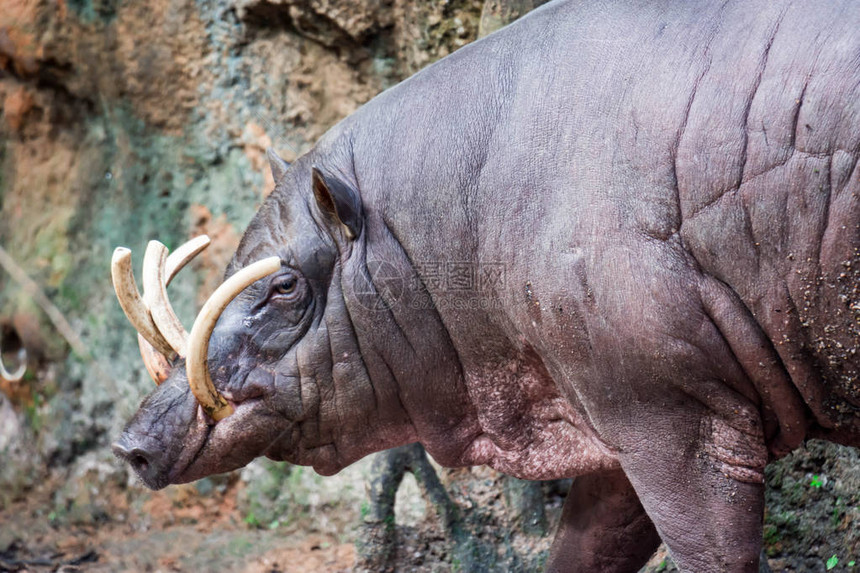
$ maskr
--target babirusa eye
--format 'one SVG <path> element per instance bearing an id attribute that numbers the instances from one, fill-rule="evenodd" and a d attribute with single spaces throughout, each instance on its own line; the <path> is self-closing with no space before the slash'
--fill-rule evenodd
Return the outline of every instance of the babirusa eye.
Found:
<path id="1" fill-rule="evenodd" d="M 296 290 L 297 282 L 295 277 L 291 276 L 287 276 L 278 279 L 275 285 L 275 291 L 279 294 L 283 295 L 287 295 L 291 294 Z"/>

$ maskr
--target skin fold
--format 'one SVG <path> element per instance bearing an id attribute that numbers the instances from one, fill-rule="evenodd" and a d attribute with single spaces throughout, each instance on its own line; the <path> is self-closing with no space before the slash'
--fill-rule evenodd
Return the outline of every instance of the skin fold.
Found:
<path id="1" fill-rule="evenodd" d="M 189 391 L 182 364 L 146 399 L 114 447 L 152 488 L 238 468 L 261 454 L 332 474 L 369 453 L 419 440 L 443 466 L 486 464 L 523 479 L 575 477 L 548 564 L 548 571 L 637 571 L 662 539 L 682 571 L 757 571 L 761 540 L 764 466 L 812 437 L 860 446 L 859 327 L 860 193 L 860 12 L 851 0 L 658 2 L 552 2 L 503 30 L 460 50 L 379 96 L 328 132 L 315 147 L 289 167 L 272 159 L 277 187 L 250 224 L 226 274 L 268 256 L 281 257 L 282 270 L 244 290 L 227 308 L 210 340 L 209 363 L 214 386 L 235 406 L 235 413 L 216 424 L 205 417 Z"/>

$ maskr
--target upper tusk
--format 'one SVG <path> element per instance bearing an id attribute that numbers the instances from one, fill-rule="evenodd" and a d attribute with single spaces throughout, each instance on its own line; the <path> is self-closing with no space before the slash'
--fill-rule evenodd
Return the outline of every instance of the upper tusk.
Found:
<path id="1" fill-rule="evenodd" d="M 254 263 L 240 270 L 220 285 L 203 306 L 194 323 L 188 341 L 186 371 L 191 390 L 206 413 L 217 422 L 233 413 L 233 408 L 216 390 L 209 373 L 208 362 L 208 353 L 210 337 L 221 314 L 231 301 L 241 292 L 255 282 L 281 269 L 281 259 L 275 256 Z"/>
<path id="2" fill-rule="evenodd" d="M 144 297 L 154 323 L 171 348 L 181 357 L 186 355 L 188 333 L 174 312 L 167 296 L 165 269 L 168 251 L 167 247 L 158 241 L 153 240 L 148 243 L 144 258 Z"/>
<path id="3" fill-rule="evenodd" d="M 188 241 L 168 256 L 165 265 L 165 288 L 169 284 L 182 268 L 207 247 L 211 242 L 208 236 L 201 235 Z M 157 385 L 163 383 L 169 375 L 172 366 L 165 355 L 159 352 L 139 334 L 138 341 L 140 351 L 146 370 Z"/>
<path id="4" fill-rule="evenodd" d="M 208 236 L 204 235 L 200 235 L 188 241 L 173 252 L 167 259 L 165 267 L 165 286 L 168 286 L 179 271 L 189 262 L 201 252 L 209 246 L 211 242 Z"/>
<path id="5" fill-rule="evenodd" d="M 178 354 L 159 328 L 150 311 L 151 300 L 155 300 L 159 309 L 166 308 L 166 313 L 174 319 L 179 328 L 178 336 L 175 329 L 167 331 L 175 343 L 177 338 L 188 337 L 168 302 L 163 308 L 159 302 L 166 299 L 166 287 L 183 267 L 210 244 L 210 240 L 205 234 L 190 240 L 181 246 L 161 264 L 167 249 L 158 242 L 148 247 L 144 263 L 144 275 L 145 291 L 149 296 L 142 297 L 138 291 L 131 266 L 131 251 L 121 246 L 114 251 L 112 263 L 112 277 L 119 302 L 130 321 L 139 332 L 138 341 L 141 354 L 145 367 L 156 384 L 162 383 L 169 374 L 171 360 Z M 160 273 L 163 280 L 164 288 L 158 287 Z M 154 283 L 147 287 L 146 283 Z"/>
<path id="6" fill-rule="evenodd" d="M 131 266 L 131 251 L 123 247 L 117 247 L 113 254 L 111 268 L 112 279 L 119 303 L 127 317 L 138 332 L 159 352 L 170 358 L 174 353 L 169 344 L 158 330 L 143 299 L 138 291 Z"/>

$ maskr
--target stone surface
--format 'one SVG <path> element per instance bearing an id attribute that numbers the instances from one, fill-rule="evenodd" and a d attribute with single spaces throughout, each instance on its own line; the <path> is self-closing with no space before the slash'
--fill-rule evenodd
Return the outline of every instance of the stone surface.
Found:
<path id="1" fill-rule="evenodd" d="M 109 444 L 152 384 L 140 364 L 134 335 L 112 295 L 108 270 L 111 251 L 117 244 L 131 247 L 137 269 L 147 240 L 157 238 L 173 248 L 192 235 L 208 233 L 214 244 L 170 286 L 172 302 L 188 326 L 201 302 L 216 286 L 246 224 L 273 185 L 264 152 L 271 145 L 290 161 L 307 149 L 320 135 L 375 94 L 475 38 L 482 5 L 478 0 L 454 0 L 430 3 L 396 0 L 149 0 L 141 3 L 112 0 L 0 0 L 0 244 L 27 278 L 22 281 L 0 267 L 0 327 L 20 337 L 30 355 L 28 377 L 14 387 L 4 383 L 3 426 L 4 461 L 0 484 L 6 500 L 22 495 L 42 480 L 49 466 L 73 479 L 81 456 L 107 453 Z M 63 333 L 39 301 L 46 301 L 69 328 Z"/>

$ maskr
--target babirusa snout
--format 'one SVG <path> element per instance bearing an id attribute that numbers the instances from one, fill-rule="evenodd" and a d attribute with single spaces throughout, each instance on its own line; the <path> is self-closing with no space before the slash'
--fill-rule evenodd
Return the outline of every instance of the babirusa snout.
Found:
<path id="1" fill-rule="evenodd" d="M 237 295 L 253 283 L 281 269 L 281 259 L 276 256 L 264 259 L 245 267 L 226 280 L 211 296 L 204 305 L 196 319 L 188 339 L 186 370 L 190 388 L 205 412 L 217 422 L 233 413 L 233 408 L 216 390 L 210 376 L 208 366 L 208 357 L 209 339 L 222 312 Z"/>

